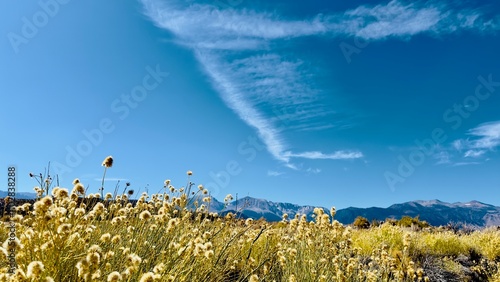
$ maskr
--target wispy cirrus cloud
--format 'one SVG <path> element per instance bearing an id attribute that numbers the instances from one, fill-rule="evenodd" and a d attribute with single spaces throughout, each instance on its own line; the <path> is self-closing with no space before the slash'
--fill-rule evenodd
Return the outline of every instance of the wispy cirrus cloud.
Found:
<path id="1" fill-rule="evenodd" d="M 284 172 L 280 172 L 276 171 L 268 170 L 267 175 L 270 176 L 275 176 L 273 177 L 279 176 L 284 174 Z"/>
<path id="2" fill-rule="evenodd" d="M 444 15 L 440 10 L 434 7 L 427 7 L 417 8 L 415 4 L 404 5 L 398 1 L 392 1 L 387 4 L 374 6 L 375 7 L 362 6 L 346 12 L 343 16 L 337 17 L 339 21 L 338 26 L 343 28 L 342 30 L 345 34 L 371 40 L 376 39 L 383 39 L 392 36 L 408 37 L 423 32 L 431 30 L 434 27 L 443 19 Z"/>
<path id="3" fill-rule="evenodd" d="M 480 162 L 456 162 L 458 163 L 454 163 L 451 165 L 455 167 L 459 166 L 474 165 L 478 165 L 482 163 Z"/>
<path id="4" fill-rule="evenodd" d="M 327 27 L 320 17 L 311 20 L 295 21 L 282 20 L 274 14 L 243 9 L 239 10 L 233 9 L 221 9 L 215 6 L 206 4 L 195 4 L 189 5 L 180 1 L 142 0 L 148 16 L 152 18 L 156 25 L 173 33 L 178 37 L 178 42 L 192 47 L 215 50 L 248 50 L 263 49 L 267 47 L 269 40 L 314 35 L 328 31 Z"/>
<path id="5" fill-rule="evenodd" d="M 476 158 L 484 156 L 488 151 L 494 150 L 500 146 L 500 121 L 493 121 L 491 122 L 483 123 L 476 127 L 469 130 L 467 134 L 471 137 L 465 139 L 461 139 L 455 140 L 452 144 L 455 150 L 460 152 L 464 151 L 463 156 L 465 157 Z"/>
<path id="6" fill-rule="evenodd" d="M 298 58 L 288 47 L 291 40 L 305 36 L 328 37 L 358 37 L 368 40 L 381 40 L 389 38 L 407 39 L 414 35 L 422 33 L 436 34 L 447 33 L 468 29 L 479 32 L 498 29 L 498 21 L 491 19 L 487 20 L 481 12 L 470 10 L 454 10 L 445 4 L 426 5 L 418 2 L 406 4 L 400 1 L 394 1 L 374 6 L 365 5 L 348 11 L 323 15 L 319 14 L 311 18 L 290 20 L 276 13 L 262 12 L 244 8 L 221 8 L 212 5 L 173 0 L 142 0 L 146 14 L 159 27 L 173 33 L 175 42 L 193 50 L 200 64 L 224 102 L 248 125 L 254 129 L 272 156 L 294 169 L 293 158 L 342 160 L 363 158 L 363 153 L 357 150 L 335 150 L 329 153 L 316 151 L 292 152 L 284 131 L 292 130 L 305 132 L 335 128 L 333 122 L 336 112 L 322 104 L 323 94 L 315 87 L 314 78 L 318 71 L 306 66 L 308 62 Z"/>
<path id="7" fill-rule="evenodd" d="M 476 158 L 483 156 L 487 151 L 483 150 L 468 150 L 464 153 L 464 157 L 467 158 L 467 157 Z"/>
<path id="8" fill-rule="evenodd" d="M 484 123 L 477 127 L 470 130 L 468 134 L 477 137 L 469 142 L 471 148 L 478 149 L 486 149 L 490 150 L 494 149 L 500 145 L 500 121 L 495 121 L 491 122 Z"/>
<path id="9" fill-rule="evenodd" d="M 289 151 L 287 151 L 283 153 L 285 156 L 301 158 L 314 159 L 329 159 L 333 160 L 352 159 L 362 158 L 363 156 L 364 155 L 360 152 L 356 151 L 337 151 L 331 154 L 326 154 L 318 151 L 314 151 L 298 153 L 293 153 Z"/>
<path id="10" fill-rule="evenodd" d="M 457 10 L 452 5 L 445 2 L 434 2 L 430 4 L 420 1 L 406 3 L 393 0 L 386 4 L 382 4 L 374 6 L 361 6 L 353 10 L 346 11 L 343 15 L 338 15 L 332 16 L 337 23 L 334 27 L 336 27 L 339 34 L 343 35 L 359 37 L 368 40 L 378 40 L 392 37 L 397 38 L 408 39 L 412 36 L 422 33 L 427 33 L 437 35 L 450 33 L 463 30 L 471 30 L 477 32 L 481 32 L 494 30 L 498 30 L 500 26 L 499 18 L 486 18 L 481 11 L 472 9 L 465 9 Z"/>
<path id="11" fill-rule="evenodd" d="M 317 174 L 321 173 L 321 169 L 317 168 L 308 168 L 306 171 L 307 173 L 312 174 Z"/>
<path id="12" fill-rule="evenodd" d="M 489 160 L 488 155 L 490 153 L 497 150 L 500 146 L 500 121 L 489 122 L 483 123 L 474 128 L 468 130 L 466 134 L 469 137 L 452 141 L 448 147 L 438 147 L 433 157 L 437 160 L 437 164 L 444 164 L 454 166 L 477 165 Z"/>
<path id="13" fill-rule="evenodd" d="M 452 156 L 451 155 L 448 151 L 446 151 L 439 149 L 440 151 L 434 154 L 433 157 L 436 161 L 436 165 L 450 164 Z"/>
<path id="14" fill-rule="evenodd" d="M 395 0 L 386 3 L 373 6 L 363 5 L 357 8 L 340 13 L 329 14 L 325 15 L 319 14 L 315 17 L 301 20 L 286 20 L 276 13 L 260 12 L 244 9 L 221 9 L 215 6 L 207 4 L 190 4 L 184 1 L 166 0 L 142 0 L 147 15 L 160 27 L 168 30 L 178 36 L 178 42 L 193 47 L 210 49 L 227 50 L 263 49 L 267 47 L 269 42 L 276 39 L 293 38 L 305 36 L 354 36 L 372 40 L 378 40 L 390 37 L 401 37 L 406 38 L 421 33 L 427 32 L 435 34 L 449 33 L 461 30 L 472 30 L 478 32 L 500 29 L 500 22 L 498 17 L 486 17 L 482 11 L 477 9 L 459 9 L 446 2 L 436 2 L 432 3 L 421 1 L 407 3 Z"/>

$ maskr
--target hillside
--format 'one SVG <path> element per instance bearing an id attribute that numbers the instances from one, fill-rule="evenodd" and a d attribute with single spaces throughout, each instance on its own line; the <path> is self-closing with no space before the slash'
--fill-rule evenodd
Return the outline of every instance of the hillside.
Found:
<path id="1" fill-rule="evenodd" d="M 448 203 L 437 200 L 423 201 L 420 200 L 391 205 L 387 208 L 374 207 L 366 208 L 359 208 L 351 207 L 344 209 L 337 210 L 335 217 L 338 221 L 344 224 L 351 224 L 357 216 L 362 216 L 370 220 L 384 220 L 388 218 L 400 219 L 403 215 L 413 217 L 417 216 L 435 226 L 446 225 L 450 223 L 462 225 L 470 225 L 478 227 L 496 226 L 500 224 L 500 207 L 498 207 L 475 201 L 463 203 Z M 294 204 L 268 201 L 263 199 L 259 199 L 246 197 L 230 203 L 225 210 L 237 211 L 243 215 L 254 218 L 264 218 L 269 221 L 279 221 L 285 213 L 292 217 L 296 214 L 306 214 L 310 220 L 313 214 L 314 206 L 302 206 Z M 323 208 L 328 214 L 330 209 Z M 219 212 L 222 210 L 212 210 Z"/>
<path id="2" fill-rule="evenodd" d="M 500 225 L 500 207 L 495 206 L 475 201 L 466 202 L 448 203 L 437 200 L 431 200 L 427 201 L 419 200 L 403 203 L 395 204 L 385 208 L 378 207 L 362 208 L 350 207 L 345 209 L 341 209 L 336 211 L 335 219 L 344 224 L 351 224 L 357 216 L 362 216 L 370 220 L 384 220 L 388 218 L 400 219 L 403 215 L 412 217 L 419 216 L 420 220 L 424 220 L 432 225 L 437 226 L 450 224 L 463 225 L 469 225 L 477 227 L 481 227 L 496 226 Z M 297 214 L 305 214 L 310 221 L 313 214 L 314 206 L 303 206 L 290 203 L 274 202 L 263 199 L 259 199 L 250 197 L 245 197 L 240 199 L 232 201 L 225 208 L 223 203 L 214 198 L 210 204 L 210 211 L 224 214 L 228 212 L 238 212 L 239 217 L 256 219 L 263 218 L 269 221 L 280 221 L 284 214 L 288 214 L 289 218 L 293 218 Z M 16 198 L 21 199 L 31 199 L 35 198 L 35 193 L 16 193 Z M 0 198 L 7 196 L 7 192 L 0 190 Z M 327 214 L 331 213 L 328 208 L 323 208 Z"/>

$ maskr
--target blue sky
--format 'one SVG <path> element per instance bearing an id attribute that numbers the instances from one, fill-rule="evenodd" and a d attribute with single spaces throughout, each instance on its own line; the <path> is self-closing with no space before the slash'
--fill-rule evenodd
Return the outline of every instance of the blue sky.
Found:
<path id="1" fill-rule="evenodd" d="M 218 200 L 229 193 L 278 201 L 339 208 L 381 206 L 404 201 L 437 199 L 450 202 L 477 200 L 500 206 L 500 111 L 500 36 L 500 4 L 494 1 L 311 1 L 183 0 L 96 1 L 42 0 L 38 2 L 0 2 L 0 92 L 2 96 L 0 107 L 0 165 L 6 169 L 11 165 L 18 167 L 18 191 L 30 191 L 38 183 L 27 174 L 43 172 L 50 160 L 52 175 L 59 175 L 60 186 L 70 187 L 73 179 L 78 177 L 93 192 L 97 192 L 103 172 L 101 164 L 105 156 L 112 155 L 116 163 L 107 171 L 106 191 L 112 192 L 118 180 L 129 183 L 137 191 L 158 192 L 167 178 L 178 188 L 187 184 L 186 170 L 193 170 L 192 182 L 205 185 Z M 7 172 L 0 179 L 6 188 Z"/>

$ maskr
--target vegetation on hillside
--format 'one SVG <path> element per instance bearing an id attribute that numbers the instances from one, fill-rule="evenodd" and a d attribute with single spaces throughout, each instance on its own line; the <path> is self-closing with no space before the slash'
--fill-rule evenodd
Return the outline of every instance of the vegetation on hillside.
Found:
<path id="1" fill-rule="evenodd" d="M 44 192 L 34 204 L 26 203 L 17 207 L 17 215 L 11 216 L 6 213 L 3 219 L 8 227 L 11 221 L 15 226 L 15 244 L 9 244 L 10 228 L 0 228 L 0 281 L 246 281 L 462 281 L 500 281 L 500 231 L 492 228 L 463 234 L 420 225 L 417 219 L 402 219 L 398 225 L 388 222 L 372 227 L 367 220 L 361 219 L 351 227 L 334 220 L 335 208 L 329 216 L 321 208 L 315 209 L 315 221 L 307 221 L 306 215 L 289 218 L 285 215 L 281 222 L 271 223 L 261 220 L 240 220 L 230 213 L 223 217 L 208 212 L 210 197 L 202 185 L 195 189 L 174 187 L 166 180 L 164 193 L 150 195 L 142 194 L 135 205 L 129 202 L 128 193 L 117 195 L 86 194 L 83 184 L 76 180 L 72 189 L 56 187 Z M 10 274 L 8 256 L 15 253 L 16 269 Z M 188 184 L 192 173 L 188 171 Z M 228 195 L 226 203 L 232 198 Z"/>

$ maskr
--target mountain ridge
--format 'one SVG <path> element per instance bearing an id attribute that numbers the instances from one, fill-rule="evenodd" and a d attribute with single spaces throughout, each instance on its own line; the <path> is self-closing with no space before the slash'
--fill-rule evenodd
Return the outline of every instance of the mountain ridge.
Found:
<path id="1" fill-rule="evenodd" d="M 366 208 L 350 207 L 337 210 L 334 218 L 344 224 L 350 224 L 359 216 L 365 217 L 370 221 L 375 220 L 382 221 L 388 218 L 399 219 L 404 216 L 414 217 L 418 216 L 420 220 L 424 220 L 434 226 L 438 226 L 451 224 L 458 225 L 467 225 L 477 227 L 500 226 L 500 207 L 474 200 L 467 202 L 460 202 L 448 203 L 436 199 L 430 200 L 418 200 L 393 204 L 386 208 L 378 207 L 370 207 Z M 308 220 L 313 220 L 313 212 L 316 207 L 321 208 L 329 215 L 331 211 L 325 207 L 304 205 L 282 202 L 276 202 L 247 196 L 225 204 L 213 198 L 209 206 L 211 212 L 216 212 L 222 214 L 226 214 L 230 212 L 236 213 L 243 218 L 264 219 L 274 222 L 282 220 L 284 214 L 287 214 L 289 218 L 293 218 L 296 214 L 307 216 Z M 16 198 L 23 199 L 34 199 L 37 194 L 28 192 L 16 193 Z M 0 198 L 7 197 L 7 192 L 0 190 Z"/>
<path id="2" fill-rule="evenodd" d="M 448 203 L 436 199 L 431 200 L 418 200 L 394 204 L 386 208 L 376 207 L 363 208 L 353 207 L 337 210 L 334 218 L 344 224 L 349 224 L 353 222 L 357 216 L 362 216 L 371 221 L 376 220 L 382 221 L 389 218 L 399 219 L 404 216 L 414 217 L 418 216 L 420 220 L 424 220 L 434 226 L 439 226 L 451 224 L 458 225 L 467 225 L 477 227 L 500 226 L 500 207 L 476 201 Z M 254 218 L 263 218 L 269 221 L 279 221 L 286 212 L 291 219 L 297 214 L 305 214 L 309 219 L 313 219 L 314 206 L 303 206 L 295 204 L 275 202 L 250 197 L 246 197 L 229 203 L 223 211 L 227 212 L 232 211 L 244 216 Z M 322 208 L 327 214 L 331 214 L 328 208 L 318 206 L 318 208 Z M 212 210 L 218 212 L 222 210 Z"/>

